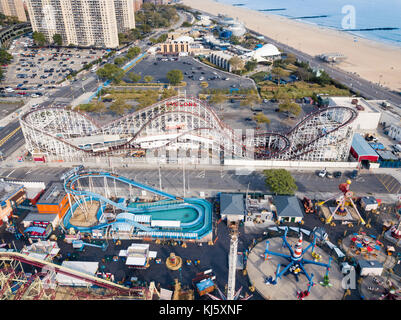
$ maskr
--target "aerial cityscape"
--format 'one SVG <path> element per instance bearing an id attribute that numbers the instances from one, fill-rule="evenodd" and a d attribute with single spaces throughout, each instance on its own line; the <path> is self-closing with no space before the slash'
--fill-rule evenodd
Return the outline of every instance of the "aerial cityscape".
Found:
<path id="1" fill-rule="evenodd" d="M 393 16 L 401 6 L 396 0 L 384 0 L 380 8 L 357 1 L 327 1 L 327 6 L 315 0 L 296 1 L 170 0 L 0 0 L 0 300 L 157 300 L 165 302 L 153 311 L 158 315 L 196 316 L 240 315 L 249 300 L 332 300 L 400 300 L 401 292 L 401 21 Z M 198 300 L 205 304 L 205 309 L 166 304 L 170 301 Z M 210 305 L 223 300 L 237 302 L 229 305 Z"/>

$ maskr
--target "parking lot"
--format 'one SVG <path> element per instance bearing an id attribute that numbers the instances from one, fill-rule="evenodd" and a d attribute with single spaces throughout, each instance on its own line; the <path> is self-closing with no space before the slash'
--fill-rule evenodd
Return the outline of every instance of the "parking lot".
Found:
<path id="1" fill-rule="evenodd" d="M 14 58 L 11 64 L 7 66 L 5 78 L 3 81 L 4 90 L 2 96 L 24 96 L 31 95 L 38 96 L 47 89 L 53 89 L 72 72 L 80 70 L 84 65 L 103 56 L 107 50 L 78 49 L 74 48 L 30 48 L 33 42 L 31 38 L 27 36 L 15 40 L 10 48 Z"/>
<path id="2" fill-rule="evenodd" d="M 131 82 L 128 77 L 129 72 L 133 72 L 142 76 L 140 82 L 144 82 L 143 77 L 147 75 L 154 77 L 152 82 L 164 83 L 168 83 L 166 75 L 170 70 L 177 69 L 181 70 L 184 75 L 184 80 L 188 85 L 184 88 L 187 94 L 196 95 L 202 90 L 201 82 L 205 81 L 209 83 L 209 88 L 217 89 L 238 88 L 255 88 L 252 80 L 222 71 L 208 66 L 189 56 L 177 57 L 166 57 L 151 55 L 145 58 L 129 71 L 123 81 Z"/>

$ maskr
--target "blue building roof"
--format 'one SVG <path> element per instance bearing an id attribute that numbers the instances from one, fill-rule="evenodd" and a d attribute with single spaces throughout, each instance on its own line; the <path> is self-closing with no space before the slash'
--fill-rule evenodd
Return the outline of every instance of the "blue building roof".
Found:
<path id="1" fill-rule="evenodd" d="M 356 133 L 355 133 L 353 137 L 352 143 L 352 147 L 355 152 L 357 153 L 358 157 L 369 156 L 377 157 L 378 159 L 378 155 L 375 151 L 369 144 L 360 134 Z"/>
<path id="2" fill-rule="evenodd" d="M 196 284 L 198 290 L 201 291 L 202 291 L 212 286 L 214 286 L 214 284 L 212 280 L 211 279 L 207 279 L 205 280 L 204 280 Z"/>

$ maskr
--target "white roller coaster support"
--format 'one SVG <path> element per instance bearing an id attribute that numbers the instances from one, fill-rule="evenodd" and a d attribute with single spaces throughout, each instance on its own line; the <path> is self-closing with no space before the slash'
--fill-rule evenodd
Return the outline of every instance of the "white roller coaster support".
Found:
<path id="1" fill-rule="evenodd" d="M 109 166 L 113 169 L 111 155 L 131 157 L 131 150 L 147 143 L 147 150 L 158 149 L 167 147 L 178 150 L 199 147 L 208 151 L 208 145 L 212 145 L 213 154 L 220 155 L 220 151 L 224 149 L 226 158 L 253 159 L 255 150 L 257 158 L 283 160 L 328 161 L 344 161 L 348 156 L 352 139 L 353 128 L 351 124 L 357 116 L 357 112 L 352 108 L 336 106 L 320 109 L 308 115 L 287 133 L 261 132 L 246 135 L 243 141 L 242 130 L 234 130 L 221 121 L 214 110 L 203 101 L 184 95 L 170 98 L 120 118 L 102 127 L 88 116 L 77 111 L 50 107 L 33 110 L 21 116 L 20 123 L 26 142 L 26 148 L 32 153 L 43 153 L 49 160 L 82 161 L 83 159 L 103 157 L 107 159 Z M 101 147 L 95 146 L 95 142 L 90 142 L 84 147 L 79 147 L 76 137 L 83 141 L 90 136 L 98 136 Z M 107 145 L 102 142 L 111 137 L 117 137 Z"/>

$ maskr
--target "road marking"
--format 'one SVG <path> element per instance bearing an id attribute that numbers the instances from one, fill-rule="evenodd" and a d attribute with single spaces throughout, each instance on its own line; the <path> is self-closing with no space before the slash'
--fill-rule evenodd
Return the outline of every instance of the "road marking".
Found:
<path id="1" fill-rule="evenodd" d="M 1 140 L 0 141 L 0 148 L 3 145 L 14 135 L 21 129 L 20 125 L 19 127 L 10 133 L 5 137 Z"/>
<path id="2" fill-rule="evenodd" d="M 15 169 L 11 171 L 6 177 L 8 178 L 16 169 Z"/>
<path id="3" fill-rule="evenodd" d="M 375 175 L 376 179 L 384 186 L 389 193 L 391 193 L 388 189 L 386 185 L 382 182 L 383 181 L 379 179 L 378 175 Z"/>

